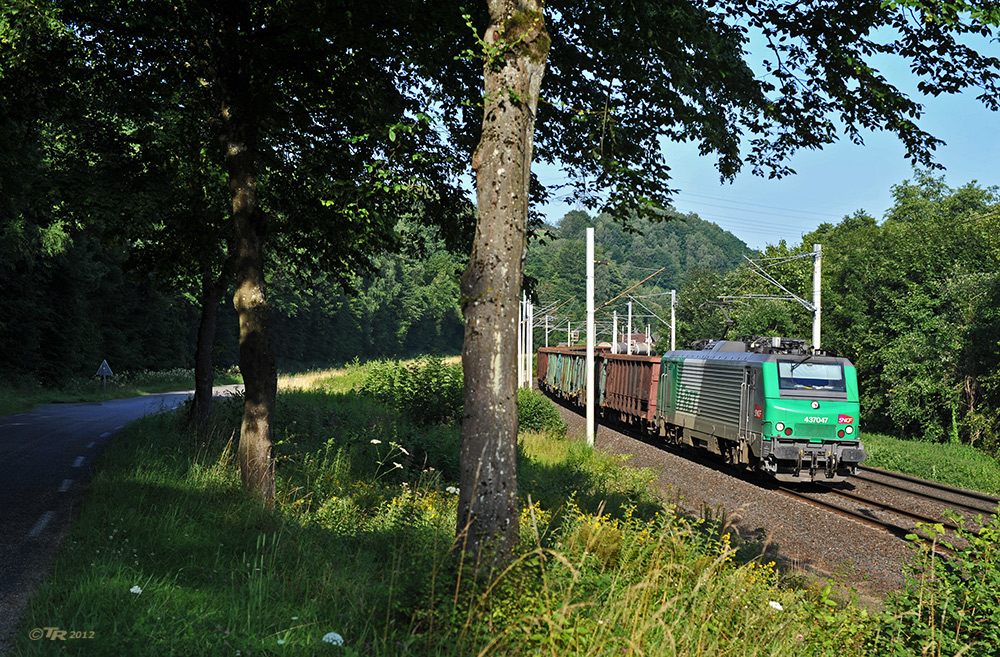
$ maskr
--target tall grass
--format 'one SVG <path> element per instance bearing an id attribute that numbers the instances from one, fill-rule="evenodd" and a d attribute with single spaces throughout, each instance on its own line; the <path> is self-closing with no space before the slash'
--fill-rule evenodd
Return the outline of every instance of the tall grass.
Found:
<path id="1" fill-rule="evenodd" d="M 939 443 L 905 440 L 879 434 L 865 434 L 862 441 L 869 455 L 864 465 L 902 473 L 950 485 L 1000 496 L 1000 461 L 968 445 L 952 443 Z"/>
<path id="2" fill-rule="evenodd" d="M 277 501 L 270 511 L 242 492 L 232 453 L 241 410 L 238 398 L 221 403 L 213 432 L 201 437 L 186 431 L 179 416 L 163 413 L 120 431 L 107 450 L 51 576 L 36 594 L 15 638 L 13 654 L 162 655 L 728 655 L 732 656 L 893 654 L 894 646 L 926 647 L 919 633 L 907 633 L 901 621 L 915 616 L 928 597 L 903 598 L 890 616 L 875 616 L 833 597 L 830 588 L 800 588 L 761 556 L 761 546 L 744 542 L 727 530 L 724 514 L 692 518 L 650 493 L 650 471 L 622 467 L 622 458 L 603 455 L 554 431 L 522 434 L 519 447 L 521 539 L 510 567 L 488 574 L 455 558 L 452 547 L 456 524 L 458 428 L 451 424 L 421 425 L 352 389 L 330 393 L 340 385 L 319 376 L 311 390 L 301 386 L 281 393 L 276 411 Z M 84 634 L 84 638 L 30 640 L 32 628 L 56 628 Z M 972 649 L 978 639 L 962 635 Z"/>

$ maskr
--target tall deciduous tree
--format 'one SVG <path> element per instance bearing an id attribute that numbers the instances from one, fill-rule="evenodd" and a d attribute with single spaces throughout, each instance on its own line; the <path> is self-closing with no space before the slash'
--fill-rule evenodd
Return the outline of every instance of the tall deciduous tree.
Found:
<path id="1" fill-rule="evenodd" d="M 591 208 L 644 211 L 663 206 L 672 191 L 660 140 L 697 141 L 703 155 L 716 154 L 722 178 L 732 178 L 747 162 L 757 174 L 781 176 L 792 172 L 787 159 L 796 149 L 819 147 L 835 140 L 840 131 L 860 142 L 864 128 L 896 133 L 915 162 L 929 163 L 937 140 L 916 124 L 923 108 L 878 73 L 875 56 L 900 55 L 922 79 L 921 92 L 938 95 L 977 86 L 986 102 L 996 105 L 999 62 L 966 45 L 963 38 L 994 33 L 988 24 L 934 22 L 879 0 L 846 4 L 832 0 L 790 3 L 779 0 L 683 0 L 607 3 L 567 0 L 546 15 L 542 3 L 529 0 L 487 0 L 487 13 L 473 16 L 484 61 L 484 94 L 477 99 L 469 68 L 458 68 L 437 89 L 446 98 L 483 103 L 481 136 L 472 158 L 479 206 L 476 243 L 464 282 L 467 328 L 462 490 L 458 527 L 467 552 L 478 553 L 490 543 L 500 558 L 512 543 L 516 522 L 512 385 L 518 281 L 524 247 L 531 154 L 564 164 L 574 183 L 570 197 Z M 457 143 L 465 143 L 474 130 L 469 113 L 457 109 L 450 116 Z M 772 56 L 762 62 L 759 74 L 747 62 L 751 28 Z"/>
<path id="2" fill-rule="evenodd" d="M 516 360 L 516 327 L 527 230 L 530 175 L 539 92 L 550 43 L 540 0 L 489 0 L 490 24 L 483 37 L 485 91 L 481 139 L 473 158 L 479 214 L 471 257 L 462 281 L 463 307 L 466 325 L 463 359 L 465 385 L 461 451 L 461 482 L 459 504 L 460 540 L 478 556 L 489 546 L 501 560 L 509 554 L 518 536 L 517 485 L 517 401 L 515 371 L 509 366 Z"/>
<path id="3" fill-rule="evenodd" d="M 320 263 L 344 281 L 370 266 L 370 257 L 392 241 L 393 210 L 402 200 L 418 193 L 447 212 L 455 193 L 432 145 L 423 148 L 432 133 L 420 115 L 420 104 L 400 91 L 411 88 L 413 72 L 403 62 L 404 50 L 393 44 L 400 28 L 374 4 L 353 1 L 264 3 L 229 0 L 197 0 L 189 2 L 95 0 L 62 3 L 69 21 L 96 46 L 95 65 L 112 68 L 124 87 L 140 94 L 136 101 L 160 108 L 175 102 L 174 111 L 190 113 L 212 129 L 214 148 L 220 149 L 228 181 L 232 230 L 230 244 L 235 282 L 233 302 L 240 319 L 240 366 L 245 385 L 245 406 L 238 454 L 243 483 L 267 502 L 275 495 L 271 438 L 277 374 L 270 344 L 266 265 L 268 245 L 286 247 L 306 265 Z"/>

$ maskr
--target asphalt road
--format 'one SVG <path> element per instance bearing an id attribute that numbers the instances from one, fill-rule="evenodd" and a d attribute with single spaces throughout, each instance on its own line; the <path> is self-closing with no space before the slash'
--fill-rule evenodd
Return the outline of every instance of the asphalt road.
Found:
<path id="1" fill-rule="evenodd" d="M 127 424 L 146 415 L 177 407 L 192 395 L 191 390 L 97 403 L 43 405 L 29 412 L 0 418 L 0 527 L 0 655 L 4 652 L 4 637 L 12 628 L 24 605 L 27 595 L 44 576 L 51 564 L 76 506 L 80 503 L 93 463 L 115 433 Z M 219 395 L 239 386 L 215 387 L 215 394 Z"/>

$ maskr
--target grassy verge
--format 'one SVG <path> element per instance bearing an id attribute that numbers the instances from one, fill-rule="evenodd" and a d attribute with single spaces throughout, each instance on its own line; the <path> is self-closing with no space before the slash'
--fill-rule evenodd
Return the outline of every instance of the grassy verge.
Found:
<path id="1" fill-rule="evenodd" d="M 52 403 L 68 403 L 102 401 L 158 393 L 194 389 L 195 382 L 193 369 L 178 369 L 156 372 L 147 371 L 123 372 L 108 378 L 105 386 L 99 378 L 70 380 L 58 388 L 46 388 L 33 381 L 26 381 L 0 384 L 0 416 L 27 411 L 37 404 Z M 226 372 L 216 375 L 215 385 L 225 385 L 243 382 L 238 373 Z"/>
<path id="2" fill-rule="evenodd" d="M 869 455 L 865 465 L 902 473 L 952 486 L 1000 496 L 1000 462 L 975 448 L 961 444 L 944 444 L 905 440 L 879 434 L 865 434 L 862 441 Z"/>
<path id="3" fill-rule="evenodd" d="M 690 518 L 648 494 L 653 473 L 621 467 L 621 459 L 604 456 L 556 432 L 525 433 L 520 438 L 521 540 L 510 568 L 489 573 L 456 561 L 451 551 L 457 507 L 458 431 L 452 424 L 422 426 L 341 382 L 322 376 L 280 394 L 277 411 L 278 498 L 274 510 L 265 510 L 242 493 L 233 461 L 233 439 L 241 412 L 238 399 L 220 403 L 214 432 L 201 438 L 185 431 L 177 415 L 152 416 L 118 433 L 105 454 L 51 576 L 37 592 L 14 640 L 13 654 L 160 655 L 620 655 L 837 655 L 916 654 L 941 635 L 942 622 L 930 612 L 931 631 L 904 601 L 881 617 L 833 600 L 830 590 L 800 589 L 758 556 L 758 546 L 740 543 L 726 531 L 724 518 Z M 83 635 L 70 641 L 31 640 L 32 628 L 56 628 Z M 979 639 L 958 635 L 976 657 Z M 917 609 L 929 598 L 915 593 Z"/>

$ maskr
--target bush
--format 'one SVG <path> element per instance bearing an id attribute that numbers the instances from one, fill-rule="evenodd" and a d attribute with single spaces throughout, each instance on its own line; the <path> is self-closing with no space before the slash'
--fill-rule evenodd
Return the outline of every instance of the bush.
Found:
<path id="1" fill-rule="evenodd" d="M 935 543 L 951 548 L 955 547 L 942 540 L 944 532 L 943 524 L 921 526 L 922 536 L 910 535 L 918 552 L 912 564 L 905 567 L 907 584 L 905 589 L 889 597 L 883 618 L 883 626 L 876 652 L 881 654 L 905 656 L 962 654 L 968 657 L 994 657 L 1000 641 L 1000 518 L 994 516 L 978 533 L 965 528 L 965 520 L 953 513 L 948 514 L 960 527 L 955 533 L 968 544 L 957 551 L 952 559 L 944 559 L 932 549 Z"/>
<path id="2" fill-rule="evenodd" d="M 448 365 L 439 357 L 423 357 L 409 364 L 398 361 L 383 361 L 372 363 L 360 387 L 360 391 L 373 397 L 404 414 L 408 419 L 419 425 L 449 424 L 461 416 L 463 397 L 463 378 L 461 365 Z"/>
<path id="3" fill-rule="evenodd" d="M 538 391 L 526 388 L 518 388 L 518 413 L 519 431 L 528 431 L 566 435 L 567 425 L 563 420 L 558 410 L 552 402 Z"/>

